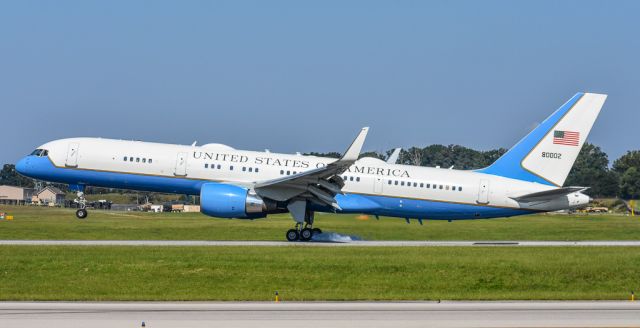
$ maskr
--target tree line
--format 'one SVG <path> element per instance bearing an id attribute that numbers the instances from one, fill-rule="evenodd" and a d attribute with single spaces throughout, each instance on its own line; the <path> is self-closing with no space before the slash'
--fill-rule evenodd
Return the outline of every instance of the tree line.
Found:
<path id="1" fill-rule="evenodd" d="M 566 186 L 580 186 L 591 187 L 586 193 L 593 197 L 619 197 L 625 199 L 635 199 L 640 198 L 640 150 L 629 151 L 614 161 L 610 168 L 607 154 L 599 147 L 589 143 L 585 143 L 565 183 Z M 401 151 L 398 162 L 400 164 L 448 168 L 453 167 L 457 169 L 471 170 L 486 167 L 491 164 L 507 151 L 502 148 L 485 151 L 479 151 L 458 145 L 442 145 L 436 144 L 423 147 L 412 147 Z M 0 185 L 10 185 L 26 187 L 34 187 L 34 180 L 18 175 L 13 164 L 5 164 L 0 172 Z M 360 157 L 373 157 L 385 160 L 391 154 L 392 150 L 384 152 L 364 152 Z M 341 154 L 336 152 L 321 153 L 313 152 L 304 154 L 318 156 L 339 158 Z M 92 188 L 94 192 L 108 192 L 103 188 Z M 61 190 L 66 190 L 65 186 L 56 184 Z M 112 192 L 120 192 L 120 190 L 108 190 Z M 87 190 L 89 194 L 92 190 Z"/>

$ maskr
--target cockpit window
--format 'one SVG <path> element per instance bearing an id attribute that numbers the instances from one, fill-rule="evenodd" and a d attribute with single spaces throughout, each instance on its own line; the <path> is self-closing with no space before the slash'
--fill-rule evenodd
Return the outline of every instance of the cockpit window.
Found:
<path id="1" fill-rule="evenodd" d="M 29 155 L 34 156 L 43 157 L 48 156 L 48 151 L 43 149 L 36 149 Z"/>

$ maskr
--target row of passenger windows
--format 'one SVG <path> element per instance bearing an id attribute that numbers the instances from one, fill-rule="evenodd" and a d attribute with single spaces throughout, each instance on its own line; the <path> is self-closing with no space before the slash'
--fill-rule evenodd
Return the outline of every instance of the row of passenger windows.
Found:
<path id="1" fill-rule="evenodd" d="M 205 163 L 204 166 L 204 168 L 218 169 L 218 170 L 222 169 L 222 166 L 219 164 L 211 164 Z M 247 167 L 242 167 L 242 171 L 245 172 L 259 172 L 259 168 Z M 230 167 L 229 165 L 229 170 L 232 171 L 234 170 L 234 166 L 232 164 Z"/>
<path id="2" fill-rule="evenodd" d="M 145 158 L 125 156 L 123 157 L 123 161 L 128 162 L 133 162 L 135 161 L 137 163 L 152 163 L 152 159 L 150 157 L 149 159 Z"/>
<path id="3" fill-rule="evenodd" d="M 439 184 L 423 183 L 394 180 L 387 180 L 389 185 L 397 185 L 411 187 L 415 187 L 445 190 L 462 191 L 462 187 L 460 186 L 443 185 Z M 360 177 L 347 176 L 343 176 L 343 181 L 353 181 L 358 182 L 360 181 Z"/>
<path id="4" fill-rule="evenodd" d="M 280 170 L 280 175 L 290 175 L 294 174 L 293 175 L 297 174 L 297 171 L 293 171 L 287 170 L 288 171 Z"/>
<path id="5" fill-rule="evenodd" d="M 412 187 L 429 188 L 434 189 L 438 189 L 443 190 L 441 189 L 456 191 L 462 191 L 462 187 L 460 186 L 454 186 L 438 184 L 425 183 L 409 182 L 394 180 L 388 180 L 388 184 L 391 185 L 396 185 Z"/>

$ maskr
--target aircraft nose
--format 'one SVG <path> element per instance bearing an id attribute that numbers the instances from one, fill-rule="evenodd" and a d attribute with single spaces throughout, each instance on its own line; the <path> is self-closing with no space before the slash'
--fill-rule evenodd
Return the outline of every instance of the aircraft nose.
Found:
<path id="1" fill-rule="evenodd" d="M 15 166 L 15 170 L 19 173 L 23 175 L 26 175 L 28 170 L 29 162 L 29 158 L 25 157 L 18 161 Z"/>

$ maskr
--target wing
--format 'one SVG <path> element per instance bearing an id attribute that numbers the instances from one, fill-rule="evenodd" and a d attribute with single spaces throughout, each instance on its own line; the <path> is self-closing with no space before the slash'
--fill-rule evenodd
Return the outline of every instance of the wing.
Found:
<path id="1" fill-rule="evenodd" d="M 360 153 L 368 132 L 368 127 L 364 127 L 360 132 L 341 158 L 328 164 L 324 167 L 314 169 L 288 176 L 276 179 L 258 182 L 253 186 L 258 195 L 278 201 L 285 201 L 295 198 L 303 198 L 317 203 L 323 205 L 328 205 L 334 208 L 339 209 L 339 208 L 334 198 L 336 194 L 341 194 L 344 183 L 339 175 L 342 173 L 357 160 Z"/>

